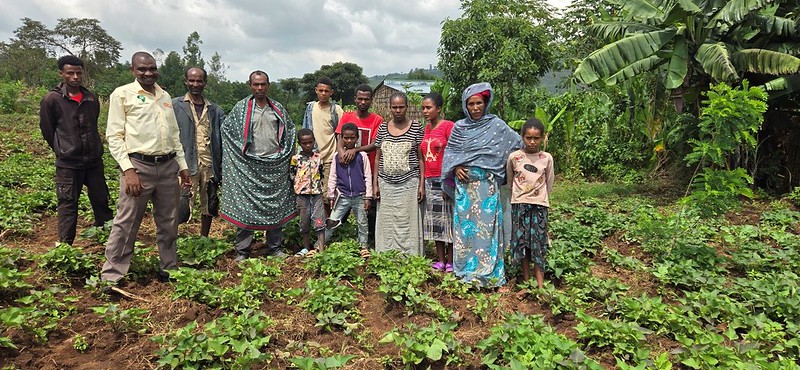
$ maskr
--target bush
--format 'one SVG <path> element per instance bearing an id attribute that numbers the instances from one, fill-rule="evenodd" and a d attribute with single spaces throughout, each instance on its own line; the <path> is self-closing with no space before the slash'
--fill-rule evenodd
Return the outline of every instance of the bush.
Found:
<path id="1" fill-rule="evenodd" d="M 40 87 L 28 87 L 20 81 L 7 82 L 5 81 L 0 81 L 0 113 L 8 114 L 15 113 L 22 113 L 27 114 L 36 113 L 39 108 L 39 103 L 44 95 L 47 93 L 47 89 Z"/>

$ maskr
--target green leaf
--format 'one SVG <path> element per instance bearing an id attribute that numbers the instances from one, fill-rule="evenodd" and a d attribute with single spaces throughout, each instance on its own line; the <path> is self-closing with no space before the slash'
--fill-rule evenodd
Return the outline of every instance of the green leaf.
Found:
<path id="1" fill-rule="evenodd" d="M 631 34 L 656 31 L 660 29 L 640 22 L 609 21 L 607 22 L 597 22 L 589 26 L 586 30 L 591 34 L 597 36 L 603 39 L 616 40 Z"/>
<path id="2" fill-rule="evenodd" d="M 575 77 L 580 81 L 587 84 L 591 84 L 601 79 L 605 79 L 638 62 L 640 66 L 636 73 L 644 71 L 641 61 L 649 58 L 671 41 L 677 33 L 676 29 L 664 30 L 632 35 L 607 45 L 593 52 L 579 64 L 574 73 Z M 659 63 L 648 62 L 651 68 Z"/>
<path id="3" fill-rule="evenodd" d="M 629 0 L 623 2 L 623 12 L 625 12 L 632 18 L 636 20 L 643 21 L 657 19 L 659 20 L 663 18 L 665 14 L 663 8 L 658 4 L 645 0 Z"/>
<path id="4" fill-rule="evenodd" d="M 426 350 L 426 357 L 431 360 L 436 361 L 441 360 L 443 352 L 447 350 L 447 344 L 439 339 L 435 339 Z"/>
<path id="5" fill-rule="evenodd" d="M 706 28 L 713 28 L 717 27 L 717 22 L 721 21 L 727 24 L 732 25 L 739 23 L 747 16 L 757 10 L 771 4 L 774 1 L 766 0 L 732 0 L 724 2 L 726 4 L 717 11 L 717 12 L 706 25 Z"/>
<path id="6" fill-rule="evenodd" d="M 701 64 L 705 72 L 711 76 L 716 82 L 733 82 L 739 79 L 738 74 L 732 63 L 730 52 L 725 44 L 721 42 L 704 44 L 699 47 L 695 57 L 697 61 Z"/>
<path id="7" fill-rule="evenodd" d="M 688 72 L 689 60 L 687 41 L 683 35 L 676 35 L 671 58 L 668 66 L 665 87 L 668 89 L 675 89 L 682 86 Z"/>
<path id="8" fill-rule="evenodd" d="M 769 81 L 762 86 L 768 92 L 770 99 L 773 99 L 788 95 L 800 90 L 800 75 L 794 75 L 777 78 Z"/>
<path id="9" fill-rule="evenodd" d="M 774 75 L 794 74 L 800 71 L 800 58 L 784 53 L 762 49 L 744 49 L 733 54 L 733 62 L 741 70 L 754 73 Z"/>

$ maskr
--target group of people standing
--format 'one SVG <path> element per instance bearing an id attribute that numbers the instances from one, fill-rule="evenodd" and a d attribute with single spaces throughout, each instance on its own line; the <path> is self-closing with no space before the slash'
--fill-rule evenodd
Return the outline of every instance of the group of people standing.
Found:
<path id="1" fill-rule="evenodd" d="M 435 242 L 437 258 L 432 267 L 486 287 L 502 286 L 506 281 L 505 260 L 522 263 L 523 278 L 530 278 L 530 261 L 541 287 L 547 249 L 547 209 L 553 182 L 553 157 L 541 150 L 546 130 L 537 119 L 528 120 L 519 135 L 489 111 L 494 95 L 488 83 L 471 85 L 462 95 L 465 118 L 454 123 L 441 117 L 443 98 L 435 92 L 423 97 L 424 124 L 407 118 L 408 98 L 399 92 L 390 98 L 391 119 L 386 121 L 370 111 L 373 90 L 366 84 L 355 89 L 355 111 L 346 113 L 330 98 L 336 88 L 330 78 L 320 78 L 314 88 L 318 99 L 308 104 L 300 131 L 296 129 L 283 105 L 268 96 L 269 78 L 265 72 L 256 70 L 247 78 L 252 94 L 239 101 L 227 115 L 203 96 L 207 73 L 200 67 L 189 68 L 185 74 L 186 95 L 173 99 L 157 85 L 158 71 L 155 59 L 147 52 L 136 52 L 130 64 L 135 81 L 116 89 L 110 96 L 106 136 L 111 154 L 120 167 L 120 193 L 100 278 L 116 282 L 128 272 L 136 238 L 148 201 L 152 200 L 161 267 L 158 278 L 166 282 L 177 263 L 176 244 L 181 198 L 200 199 L 201 235 L 208 236 L 213 217 L 218 215 L 238 227 L 235 239 L 236 261 L 251 257 L 255 231 L 265 231 L 267 255 L 286 256 L 281 249 L 282 227 L 299 214 L 303 245 L 296 255 L 310 257 L 324 248 L 334 231 L 352 211 L 358 223 L 358 240 L 363 258 L 369 258 L 371 248 L 379 252 L 394 250 L 413 255 L 423 255 L 423 240 Z M 102 143 L 97 130 L 98 98 L 81 85 L 83 63 L 72 55 L 57 60 L 63 82 L 42 99 L 40 114 L 41 132 L 55 152 L 60 241 L 73 243 L 77 218 L 77 200 L 85 183 L 98 227 L 112 218 L 102 164 Z M 514 224 L 510 247 L 502 216 L 510 198 L 500 193 L 508 180 Z"/>

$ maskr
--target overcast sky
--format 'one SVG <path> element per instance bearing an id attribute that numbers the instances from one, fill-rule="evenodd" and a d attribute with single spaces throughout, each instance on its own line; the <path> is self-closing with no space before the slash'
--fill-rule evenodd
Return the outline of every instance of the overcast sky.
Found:
<path id="1" fill-rule="evenodd" d="M 322 65 L 338 61 L 353 62 L 362 67 L 366 76 L 408 71 L 413 68 L 435 66 L 437 61 L 436 53 L 442 21 L 447 18 L 458 18 L 461 14 L 457 0 L 191 0 L 2 0 L 0 4 L 0 40 L 7 41 L 21 24 L 20 18 L 27 17 L 42 22 L 49 28 L 54 27 L 59 18 L 96 18 L 108 33 L 122 44 L 121 58 L 126 61 L 134 51 L 174 50 L 181 54 L 188 35 L 197 30 L 203 42 L 201 49 L 203 58 L 208 62 L 215 51 L 229 68 L 226 73 L 228 79 L 242 81 L 253 69 L 262 69 L 268 72 L 273 80 L 302 75 L 317 70 Z M 554 6 L 565 6 L 570 0 L 547 0 Z"/>

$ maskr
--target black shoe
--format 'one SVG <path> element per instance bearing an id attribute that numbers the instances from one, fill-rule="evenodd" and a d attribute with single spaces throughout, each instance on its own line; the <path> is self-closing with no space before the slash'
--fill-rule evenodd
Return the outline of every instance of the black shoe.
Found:
<path id="1" fill-rule="evenodd" d="M 162 283 L 173 282 L 177 281 L 173 278 L 171 278 L 169 272 L 165 271 L 158 271 L 156 275 L 157 280 Z"/>
<path id="2" fill-rule="evenodd" d="M 326 229 L 331 230 L 336 228 L 340 226 L 342 222 L 340 221 L 342 220 L 337 220 L 327 219 L 326 222 Z"/>

